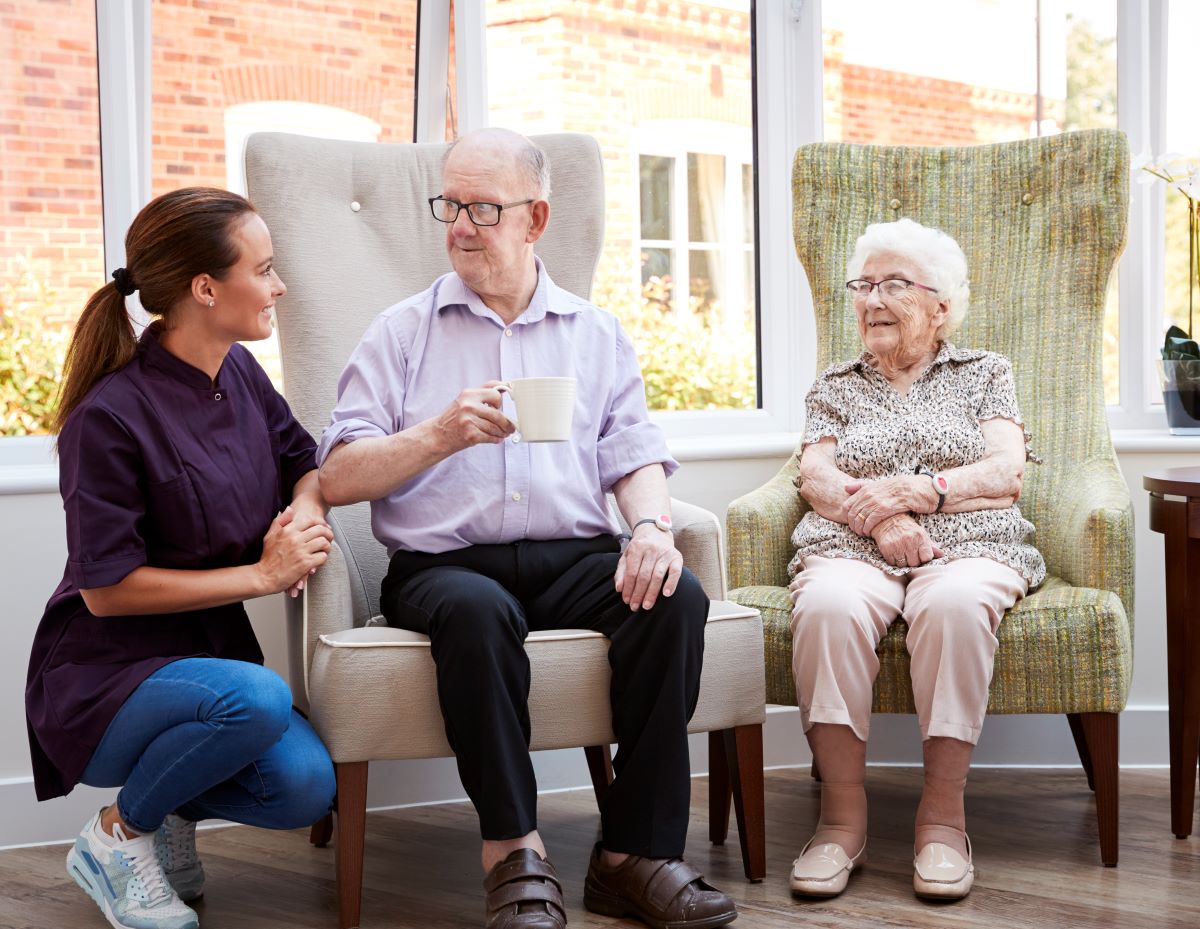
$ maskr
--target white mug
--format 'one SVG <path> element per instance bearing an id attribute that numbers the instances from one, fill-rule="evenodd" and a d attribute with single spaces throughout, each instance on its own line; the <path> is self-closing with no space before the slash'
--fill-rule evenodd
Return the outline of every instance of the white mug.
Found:
<path id="1" fill-rule="evenodd" d="M 497 388 L 500 392 L 510 392 L 516 405 L 518 429 L 523 440 L 529 442 L 543 442 L 566 441 L 570 439 L 576 392 L 576 379 L 568 377 L 535 377 L 516 379 L 501 383 Z"/>

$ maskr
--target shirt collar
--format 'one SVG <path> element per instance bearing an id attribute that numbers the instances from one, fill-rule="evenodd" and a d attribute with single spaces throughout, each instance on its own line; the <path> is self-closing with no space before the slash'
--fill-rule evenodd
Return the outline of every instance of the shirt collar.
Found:
<path id="1" fill-rule="evenodd" d="M 162 346 L 159 340 L 160 327 L 153 323 L 145 329 L 139 340 L 138 349 L 142 356 L 145 366 L 189 387 L 210 391 L 214 386 L 207 373 L 193 366 L 174 355 Z M 220 375 L 224 368 L 224 362 L 216 382 L 220 384 Z"/>
<path id="2" fill-rule="evenodd" d="M 524 325 L 541 321 L 549 312 L 558 315 L 567 315 L 579 312 L 581 308 L 576 299 L 568 299 L 566 294 L 551 280 L 540 257 L 535 255 L 534 259 L 538 277 L 536 288 L 527 308 L 512 324 Z M 503 322 L 455 272 L 451 272 L 442 278 L 437 288 L 435 307 L 437 314 L 449 306 L 462 306 L 474 315 L 492 320 L 503 327 Z"/>
<path id="3" fill-rule="evenodd" d="M 937 353 L 929 368 L 949 362 L 967 362 L 977 360 L 984 357 L 987 353 L 983 350 L 958 348 L 951 343 L 943 341 L 940 345 Z M 854 370 L 874 369 L 869 363 L 874 356 L 870 351 L 864 350 L 858 357 L 835 365 L 830 370 L 830 374 L 836 375 L 847 373 Z"/>

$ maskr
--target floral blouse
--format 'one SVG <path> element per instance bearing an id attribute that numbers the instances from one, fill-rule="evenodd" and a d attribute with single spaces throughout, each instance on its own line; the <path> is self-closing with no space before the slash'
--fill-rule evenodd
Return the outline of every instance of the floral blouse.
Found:
<path id="1" fill-rule="evenodd" d="M 817 378 L 806 399 L 805 447 L 830 436 L 837 440 L 835 462 L 840 470 L 858 479 L 879 479 L 914 473 L 919 465 L 937 472 L 979 462 L 987 452 L 980 422 L 1001 416 L 1024 427 L 1017 405 L 1010 361 L 994 352 L 960 349 L 943 342 L 931 366 L 914 382 L 905 397 L 867 362 L 873 356 L 866 351 L 857 359 L 832 366 Z M 1013 567 L 1033 588 L 1046 577 L 1043 556 L 1024 539 L 1035 529 L 1015 505 L 1008 508 L 957 513 L 913 514 L 946 555 L 929 563 L 938 564 L 959 558 L 987 557 Z M 809 510 L 801 519 L 791 538 L 798 551 L 787 569 L 794 576 L 808 556 L 856 558 L 898 577 L 911 570 L 884 562 L 875 541 Z M 1027 460 L 1040 463 L 1029 447 L 1030 434 L 1025 430 Z"/>

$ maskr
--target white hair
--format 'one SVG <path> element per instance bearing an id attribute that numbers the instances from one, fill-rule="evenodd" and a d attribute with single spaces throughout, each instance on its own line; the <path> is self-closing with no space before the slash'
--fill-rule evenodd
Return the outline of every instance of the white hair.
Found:
<path id="1" fill-rule="evenodd" d="M 949 315 L 935 335 L 940 341 L 948 338 L 956 329 L 966 315 L 970 292 L 966 257 L 958 243 L 949 235 L 939 230 L 924 226 L 906 217 L 897 221 L 870 224 L 858 239 L 846 271 L 849 280 L 860 278 L 865 264 L 871 257 L 882 254 L 894 254 L 912 261 L 924 276 L 919 282 L 935 289 L 940 300 L 949 301 Z"/>

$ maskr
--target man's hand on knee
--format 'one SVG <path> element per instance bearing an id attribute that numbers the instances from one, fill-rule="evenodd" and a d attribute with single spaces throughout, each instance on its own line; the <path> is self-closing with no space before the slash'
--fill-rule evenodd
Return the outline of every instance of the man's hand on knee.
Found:
<path id="1" fill-rule="evenodd" d="M 641 532 L 635 532 L 620 558 L 614 577 L 616 588 L 632 611 L 652 608 L 660 595 L 670 598 L 676 590 L 683 568 L 683 556 L 674 546 L 673 535 L 648 525 Z"/>

